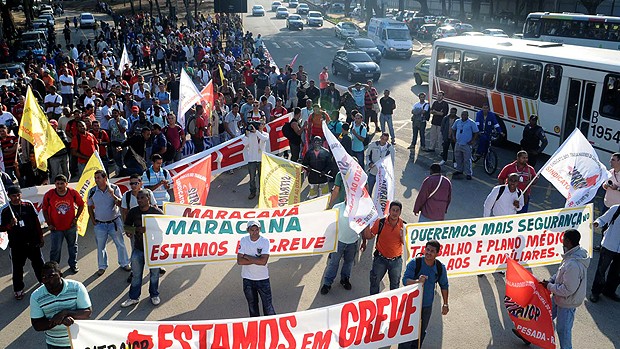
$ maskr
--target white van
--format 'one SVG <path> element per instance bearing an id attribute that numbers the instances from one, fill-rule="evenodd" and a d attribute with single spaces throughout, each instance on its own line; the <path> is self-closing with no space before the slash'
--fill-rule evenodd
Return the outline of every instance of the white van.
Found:
<path id="1" fill-rule="evenodd" d="M 413 45 L 409 29 L 405 23 L 388 18 L 371 18 L 370 22 L 367 28 L 368 38 L 374 41 L 378 48 L 381 52 L 383 57 L 390 57 L 388 56 L 400 57 L 408 59 L 412 57 L 412 49 Z"/>

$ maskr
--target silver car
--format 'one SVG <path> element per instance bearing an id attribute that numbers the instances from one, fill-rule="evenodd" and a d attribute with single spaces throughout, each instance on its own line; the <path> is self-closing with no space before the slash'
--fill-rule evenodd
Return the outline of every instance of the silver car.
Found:
<path id="1" fill-rule="evenodd" d="M 252 8 L 252 16 L 265 16 L 265 11 L 263 6 L 261 5 L 254 5 Z"/>
<path id="2" fill-rule="evenodd" d="M 323 26 L 324 22 L 324 21 L 323 17 L 321 13 L 317 11 L 310 11 L 307 16 L 306 22 L 308 26 L 319 26 L 319 27 Z"/>

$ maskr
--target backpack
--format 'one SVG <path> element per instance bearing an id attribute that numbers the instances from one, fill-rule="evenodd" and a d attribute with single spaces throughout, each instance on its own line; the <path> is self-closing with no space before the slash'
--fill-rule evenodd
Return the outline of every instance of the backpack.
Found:
<path id="1" fill-rule="evenodd" d="M 163 168 L 162 167 L 163 175 L 164 179 L 169 178 L 170 178 L 170 176 L 169 171 Z M 148 181 L 150 182 L 150 176 L 151 168 L 147 169 L 145 173 Z"/>
<path id="2" fill-rule="evenodd" d="M 428 104 L 429 103 L 425 103 L 421 106 L 418 102 L 414 107 L 412 111 L 413 116 L 412 120 L 428 120 L 425 109 Z"/>
<path id="3" fill-rule="evenodd" d="M 126 205 L 128 210 L 130 209 L 131 194 L 131 190 L 128 190 L 125 194 L 124 198 L 125 200 Z"/>
<path id="4" fill-rule="evenodd" d="M 379 221 L 377 236 L 379 236 L 382 231 L 383 228 L 385 224 L 386 218 L 384 217 L 385 218 L 381 218 Z M 406 225 L 407 223 L 407 222 L 403 220 L 403 225 Z"/>
<path id="5" fill-rule="evenodd" d="M 198 130 L 196 124 L 196 117 L 195 113 L 193 113 L 187 118 L 186 122 L 185 129 L 191 136 L 193 136 L 198 133 L 197 132 Z"/>
<path id="6" fill-rule="evenodd" d="M 491 206 L 491 211 L 492 211 L 494 207 L 496 202 L 497 202 L 504 192 L 507 187 L 507 185 L 502 185 L 500 188 L 495 200 L 492 207 Z M 521 190 L 517 188 L 517 192 L 518 196 L 521 196 Z"/>
<path id="7" fill-rule="evenodd" d="M 390 150 L 391 144 L 389 143 L 387 143 L 387 150 L 386 157 L 390 155 L 391 154 Z M 369 152 L 369 158 L 371 162 L 372 160 L 372 149 L 370 149 Z M 379 141 L 375 141 L 375 144 L 378 145 L 381 143 Z"/>
<path id="8" fill-rule="evenodd" d="M 162 156 L 162 160 L 163 158 L 164 162 L 168 162 L 173 161 L 176 153 L 176 149 L 175 151 L 174 147 L 170 141 L 166 139 L 166 151 Z"/>
<path id="9" fill-rule="evenodd" d="M 285 123 L 282 128 L 282 132 L 285 137 L 290 140 L 295 138 L 297 135 L 292 128 L 291 123 L 290 121 L 289 121 Z"/>
<path id="10" fill-rule="evenodd" d="M 357 133 L 361 134 L 361 131 L 362 127 L 366 128 L 367 132 L 367 134 L 362 142 L 365 148 L 369 145 L 372 140 L 372 133 L 371 135 L 368 131 L 368 127 L 363 121 L 359 128 L 359 132 Z M 353 127 L 355 127 L 354 125 Z"/>
<path id="11" fill-rule="evenodd" d="M 414 278 L 418 280 L 419 276 L 424 257 L 420 256 L 415 258 L 415 263 Z M 437 259 L 435 259 L 435 264 L 437 276 L 435 280 L 436 283 L 438 283 L 442 276 L 443 272 L 443 266 L 441 262 Z"/>
<path id="12" fill-rule="evenodd" d="M 609 223 L 605 224 L 602 228 L 601 226 L 601 232 L 602 234 L 610 227 L 608 226 L 614 225 L 615 222 L 618 217 L 619 215 L 620 217 L 620 205 L 616 210 L 612 217 L 612 218 Z"/>

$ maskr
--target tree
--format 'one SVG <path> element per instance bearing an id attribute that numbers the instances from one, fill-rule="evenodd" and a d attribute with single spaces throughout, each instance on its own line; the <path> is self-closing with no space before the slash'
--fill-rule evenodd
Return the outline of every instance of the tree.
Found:
<path id="1" fill-rule="evenodd" d="M 447 16 L 448 14 L 446 3 L 446 0 L 441 0 L 442 10 L 442 15 Z"/>
<path id="2" fill-rule="evenodd" d="M 429 14 L 429 10 L 427 0 L 415 0 L 420 4 L 421 8 L 421 13 L 424 14 Z"/>
<path id="3" fill-rule="evenodd" d="M 598 6 L 605 0 L 580 0 L 581 4 L 585 7 L 587 13 L 593 15 L 597 13 L 597 10 Z"/>
<path id="4" fill-rule="evenodd" d="M 459 7 L 460 17 L 461 19 L 465 19 L 466 14 L 465 13 L 465 9 L 464 0 L 460 0 L 459 3 Z"/>

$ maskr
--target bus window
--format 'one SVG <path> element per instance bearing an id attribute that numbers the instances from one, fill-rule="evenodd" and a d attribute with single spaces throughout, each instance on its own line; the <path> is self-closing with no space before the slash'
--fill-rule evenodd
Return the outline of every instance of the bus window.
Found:
<path id="1" fill-rule="evenodd" d="M 443 48 L 439 48 L 437 55 L 436 74 L 438 77 L 447 78 L 453 80 L 458 80 L 460 68 L 461 52 L 458 50 Z"/>
<path id="2" fill-rule="evenodd" d="M 614 41 L 620 41 L 620 24 L 612 23 L 611 22 L 608 26 L 607 40 Z"/>
<path id="3" fill-rule="evenodd" d="M 540 87 L 540 83 L 542 68 L 542 64 L 509 58 L 502 58 L 500 61 L 500 67 L 497 86 L 497 90 L 526 97 L 537 100 Z"/>
<path id="4" fill-rule="evenodd" d="M 494 89 L 497 69 L 497 57 L 492 55 L 475 53 L 473 52 L 465 52 L 463 55 L 461 75 L 461 81 L 467 83 L 491 89 Z"/>
<path id="5" fill-rule="evenodd" d="M 524 31 L 524 36 L 528 38 L 536 38 L 540 37 L 540 33 L 541 21 L 531 20 L 527 22 L 526 23 Z"/>
<path id="6" fill-rule="evenodd" d="M 562 75 L 562 68 L 560 65 L 546 64 L 542 84 L 541 94 L 540 98 L 542 102 L 555 105 L 558 101 L 559 94 Z"/>
<path id="7" fill-rule="evenodd" d="M 611 75 L 611 74 L 606 77 L 600 105 L 601 109 L 600 111 L 602 115 L 618 120 L 620 120 L 620 75 Z"/>

